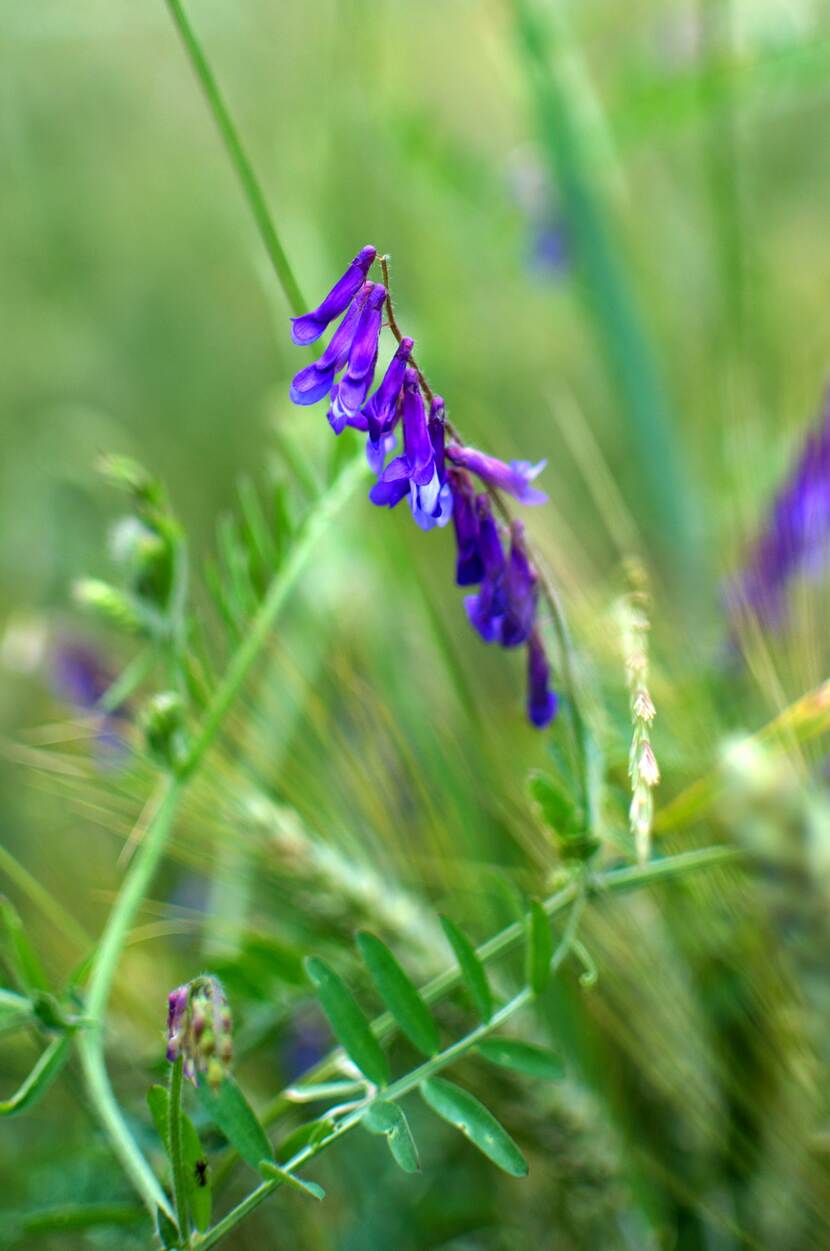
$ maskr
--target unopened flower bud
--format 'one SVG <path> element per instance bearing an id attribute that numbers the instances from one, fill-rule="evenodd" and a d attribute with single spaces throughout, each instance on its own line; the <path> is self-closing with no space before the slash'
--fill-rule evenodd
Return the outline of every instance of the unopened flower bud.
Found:
<path id="1" fill-rule="evenodd" d="M 169 768 L 177 768 L 187 756 L 188 738 L 185 720 L 185 707 L 182 699 L 176 692 L 163 692 L 152 697 L 145 708 L 143 719 L 144 734 L 148 752 L 161 764 Z"/>
<path id="2" fill-rule="evenodd" d="M 218 979 L 212 976 L 202 976 L 170 993 L 168 997 L 167 1058 L 171 1063 L 182 1057 L 184 1075 L 196 1085 L 200 1074 L 205 1076 L 212 1087 L 218 1086 L 228 1073 L 232 1058 L 232 1019 L 224 991 Z"/>
<path id="3" fill-rule="evenodd" d="M 80 606 L 92 612 L 108 624 L 122 630 L 132 633 L 142 632 L 143 624 L 139 611 L 130 598 L 117 588 L 108 583 L 98 579 L 86 578 L 75 583 L 73 587 L 73 596 Z"/>

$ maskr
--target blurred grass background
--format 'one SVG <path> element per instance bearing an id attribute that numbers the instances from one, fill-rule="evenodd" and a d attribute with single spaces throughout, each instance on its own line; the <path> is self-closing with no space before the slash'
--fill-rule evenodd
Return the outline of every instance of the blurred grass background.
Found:
<path id="1" fill-rule="evenodd" d="M 611 610 L 627 555 L 644 559 L 654 583 L 656 745 L 669 795 L 713 765 L 723 735 L 759 726 L 827 675 L 823 590 L 800 590 L 787 636 L 757 645 L 744 671 L 725 668 L 721 591 L 821 404 L 827 373 L 830 28 L 820 0 L 540 3 L 331 0 L 311 5 L 191 0 L 189 12 L 247 143 L 302 289 L 313 304 L 362 243 L 390 252 L 397 316 L 467 440 L 502 457 L 546 458 L 550 505 L 527 518 L 563 592 L 617 795 L 624 796 L 627 735 L 624 677 Z M 333 443 L 322 412 L 291 409 L 286 387 L 302 356 L 289 342 L 286 307 L 163 3 L 0 3 L 0 325 L 2 329 L 0 511 L 3 843 L 91 937 L 98 933 L 120 874 L 115 861 L 147 798 L 142 769 L 102 768 L 88 725 L 55 695 L 48 659 L 62 638 L 93 640 L 114 672 L 130 652 L 77 617 L 67 595 L 73 577 L 108 572 L 105 534 L 119 505 L 93 471 L 101 450 L 132 453 L 166 481 L 199 568 L 243 477 L 262 487 L 291 475 L 280 447 L 288 436 L 322 473 Z M 146 1125 L 141 1099 L 160 1049 L 164 991 L 208 963 L 225 975 L 252 1052 L 241 1068 L 260 1104 L 292 1075 L 292 1048 L 320 1046 L 317 1016 L 304 1017 L 300 955 L 328 945 L 337 957 L 356 922 L 367 919 L 401 945 L 422 977 L 447 963 L 431 908 L 451 910 L 480 939 L 513 915 L 517 892 L 543 889 L 554 861 L 524 797 L 524 776 L 546 758 L 545 741 L 522 720 L 522 661 L 478 646 L 452 583 L 452 537 L 417 533 L 405 514 L 379 514 L 358 498 L 319 551 L 205 782 L 195 791 L 120 981 L 113 1041 L 116 1081 Z M 377 1143 L 331 1154 L 320 1167 L 332 1200 L 318 1213 L 281 1197 L 238 1233 L 235 1246 L 517 1248 L 819 1248 L 827 1245 L 826 1150 L 813 1136 L 814 1086 L 798 969 L 778 948 L 804 941 L 813 987 L 827 897 L 809 874 L 791 889 L 818 901 L 809 926 L 765 884 L 701 883 L 599 908 L 589 935 L 603 974 L 589 997 L 565 978 L 538 1024 L 566 1049 L 572 1081 L 539 1095 L 503 1082 L 498 1105 L 537 1163 L 527 1187 L 515 1188 L 424 1125 L 425 1174 L 414 1184 L 380 1171 Z M 0 1132 L 0 1169 L 10 1210 L 41 1200 L 128 1195 L 103 1143 L 84 1153 L 91 1130 L 69 1080 L 26 1120 Z M 18 869 L 7 884 L 55 978 L 65 977 L 85 952 L 80 935 L 46 917 Z M 146 1245 L 142 1231 L 69 1235 L 73 1247 Z M 7 1086 L 27 1069 L 28 1043 L 14 1039 L 0 1068 Z M 675 841 L 733 833 L 747 816 L 726 816 Z M 805 774 L 821 760 L 821 746 L 795 756 Z"/>

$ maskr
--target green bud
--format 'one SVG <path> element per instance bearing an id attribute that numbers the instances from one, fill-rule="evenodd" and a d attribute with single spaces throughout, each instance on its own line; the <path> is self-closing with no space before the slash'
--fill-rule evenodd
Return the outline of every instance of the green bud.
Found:
<path id="1" fill-rule="evenodd" d="M 126 489 L 137 501 L 159 507 L 164 499 L 160 483 L 142 466 L 131 458 L 120 454 L 104 454 L 99 461 L 99 469 L 112 485 Z"/>
<path id="2" fill-rule="evenodd" d="M 132 633 L 140 633 L 143 629 L 143 622 L 137 607 L 128 595 L 110 584 L 99 579 L 87 578 L 76 582 L 73 587 L 73 597 L 81 607 L 93 613 L 108 624 L 122 630 Z"/>
<path id="3" fill-rule="evenodd" d="M 188 736 L 186 728 L 186 711 L 183 699 L 176 692 L 163 692 L 152 697 L 145 708 L 143 716 L 143 727 L 148 753 L 167 768 L 177 768 L 186 757 L 188 748 Z"/>
<path id="4" fill-rule="evenodd" d="M 111 535 L 111 549 L 113 557 L 120 568 L 129 587 L 138 596 L 149 601 L 156 607 L 163 610 L 169 602 L 173 579 L 173 547 L 170 534 L 159 524 L 142 520 L 134 515 L 122 519 L 114 528 Z"/>

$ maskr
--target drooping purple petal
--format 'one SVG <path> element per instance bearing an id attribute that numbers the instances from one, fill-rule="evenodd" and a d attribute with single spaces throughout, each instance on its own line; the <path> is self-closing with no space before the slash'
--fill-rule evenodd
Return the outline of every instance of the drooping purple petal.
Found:
<path id="1" fill-rule="evenodd" d="M 410 338 L 403 338 L 390 362 L 379 386 L 364 406 L 363 412 L 367 420 L 370 434 L 375 444 L 379 441 L 381 433 L 386 432 L 396 424 L 398 412 L 398 402 L 402 389 L 407 364 L 415 342 Z"/>
<path id="2" fill-rule="evenodd" d="M 410 481 L 410 507 L 413 517 L 420 528 L 426 531 L 447 525 L 452 515 L 453 500 L 451 490 L 448 483 L 442 484 L 436 467 L 429 483 L 422 487 Z"/>
<path id="3" fill-rule="evenodd" d="M 417 372 L 411 367 L 406 369 L 403 392 L 402 420 L 405 452 L 409 465 L 410 476 L 416 485 L 425 486 L 431 481 L 434 469 L 434 455 L 427 425 L 426 415 Z"/>
<path id="4" fill-rule="evenodd" d="M 445 446 L 446 433 L 445 428 L 445 406 L 442 396 L 435 395 L 431 402 L 428 426 L 428 430 L 433 453 L 434 461 L 439 478 L 442 484 L 446 481 Z"/>
<path id="5" fill-rule="evenodd" d="M 392 460 L 386 467 L 379 481 L 374 485 L 369 494 L 370 501 L 379 506 L 393 508 L 404 498 L 409 494 L 410 485 L 409 466 L 406 456 L 401 456 Z"/>
<path id="6" fill-rule="evenodd" d="M 349 353 L 348 364 L 339 388 L 339 404 L 348 413 L 354 413 L 362 407 L 372 383 L 378 352 L 378 344 L 382 321 L 382 309 L 386 296 L 386 288 L 381 284 L 373 284 L 368 294 L 356 328 Z"/>
<path id="7" fill-rule="evenodd" d="M 550 667 L 541 638 L 537 630 L 532 630 L 528 640 L 528 685 L 527 710 L 529 719 L 534 726 L 541 729 L 546 727 L 555 717 L 557 709 L 557 698 L 550 686 Z"/>
<path id="8" fill-rule="evenodd" d="M 478 536 L 478 547 L 484 574 L 479 591 L 476 595 L 466 596 L 465 605 L 470 622 L 485 642 L 492 643 L 500 638 L 503 620 L 507 609 L 505 586 L 505 558 L 497 525 L 493 517 L 489 499 L 484 494 L 476 498 L 476 507 L 479 531 Z"/>
<path id="9" fill-rule="evenodd" d="M 381 434 L 378 441 L 373 441 L 370 436 L 366 442 L 366 453 L 367 461 L 372 472 L 379 476 L 382 474 L 387 456 L 396 448 L 397 438 L 394 432 L 390 431 L 389 433 Z"/>
<path id="10" fill-rule="evenodd" d="M 548 499 L 545 494 L 530 485 L 546 466 L 546 460 L 541 461 L 534 465 L 527 461 L 512 461 L 508 464 L 477 450 L 452 443 L 447 450 L 448 457 L 455 464 L 472 472 L 487 484 L 512 495 L 521 502 L 528 505 L 545 503 Z"/>
<path id="11" fill-rule="evenodd" d="M 307 314 L 292 319 L 292 338 L 295 344 L 304 345 L 315 342 L 335 318 L 345 310 L 361 286 L 377 254 L 374 247 L 366 246 L 358 254 L 318 307 Z"/>
<path id="12" fill-rule="evenodd" d="M 506 610 L 501 629 L 501 644 L 505 647 L 514 647 L 526 641 L 532 629 L 536 606 L 536 589 L 537 577 L 528 559 L 523 540 L 524 527 L 520 521 L 514 520 L 511 525 L 511 546 L 504 580 L 506 604 Z"/>
<path id="13" fill-rule="evenodd" d="M 336 373 L 343 368 L 348 358 L 354 336 L 371 284 L 365 284 L 346 312 L 326 349 L 317 361 L 299 371 L 293 378 L 289 392 L 292 402 L 302 407 L 316 403 L 331 391 Z"/>
<path id="14" fill-rule="evenodd" d="M 474 499 L 474 492 L 471 480 L 464 471 L 451 470 L 448 475 L 448 481 L 453 497 L 453 520 L 457 547 L 456 582 L 459 586 L 475 585 L 481 582 L 484 575 L 484 568 L 479 549 L 479 528 Z"/>

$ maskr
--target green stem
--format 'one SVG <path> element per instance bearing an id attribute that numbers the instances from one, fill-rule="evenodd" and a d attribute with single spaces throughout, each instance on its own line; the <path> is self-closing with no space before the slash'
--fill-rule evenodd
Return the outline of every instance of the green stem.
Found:
<path id="1" fill-rule="evenodd" d="M 423 1082 L 454 1063 L 533 1000 L 533 992 L 526 986 L 496 1012 L 464 1037 L 381 1091 L 383 1101 L 398 1101 L 419 1087 Z M 208 1251 L 284 1183 L 276 1178 L 262 1183 L 201 1238 L 195 1243 L 199 1251 Z M 362 1121 L 369 1105 L 370 1100 L 348 1114 L 320 1141 L 303 1147 L 282 1168 L 289 1173 L 293 1173 L 329 1147 Z M 557 972 L 571 948 L 585 903 L 585 888 L 580 884 L 571 894 L 573 905 L 564 932 L 551 961 L 551 973 Z"/>
<path id="2" fill-rule="evenodd" d="M 100 941 L 93 964 L 87 991 L 86 1011 L 90 1026 L 79 1035 L 79 1053 L 90 1097 L 120 1161 L 137 1191 L 152 1213 L 159 1207 L 172 1219 L 172 1210 L 156 1178 L 134 1140 L 116 1100 L 107 1073 L 103 1053 L 103 1023 L 115 974 L 127 933 L 149 886 L 165 847 L 182 790 L 182 782 L 171 776 L 167 781 L 162 800 L 126 875 Z"/>
<path id="3" fill-rule="evenodd" d="M 159 1207 L 172 1219 L 173 1211 L 156 1178 L 133 1139 L 110 1085 L 103 1054 L 103 1024 L 115 973 L 127 935 L 165 849 L 180 799 L 220 728 L 224 718 L 245 681 L 287 597 L 318 539 L 368 472 L 362 454 L 349 464 L 317 505 L 283 565 L 274 578 L 244 640 L 234 656 L 205 713 L 201 729 L 178 775 L 168 777 L 161 801 L 127 873 L 104 930 L 92 966 L 87 992 L 86 1011 L 89 1027 L 79 1034 L 79 1052 L 90 1098 L 120 1160 L 134 1186 L 152 1213 Z"/>
<path id="4" fill-rule="evenodd" d="M 168 1108 L 168 1137 L 176 1215 L 180 1238 L 183 1246 L 188 1245 L 190 1232 L 182 1144 L 182 1128 L 181 1109 L 183 1066 L 183 1060 L 180 1055 L 171 1067 L 170 1074 Z"/>
<path id="5" fill-rule="evenodd" d="M 289 305 L 295 316 L 304 313 L 308 307 L 302 296 L 296 279 L 270 215 L 263 191 L 241 141 L 211 68 L 191 27 L 180 0 L 165 0 L 173 21 L 176 26 L 214 118 L 269 257 Z"/>

